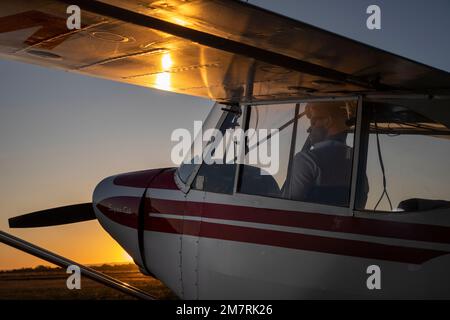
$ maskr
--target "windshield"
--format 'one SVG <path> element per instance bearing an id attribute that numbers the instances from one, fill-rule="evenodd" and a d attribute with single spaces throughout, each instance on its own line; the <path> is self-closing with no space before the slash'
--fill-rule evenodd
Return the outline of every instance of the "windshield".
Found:
<path id="1" fill-rule="evenodd" d="M 203 133 L 210 129 L 215 129 L 219 128 L 228 113 L 229 112 L 224 111 L 230 108 L 222 104 L 216 103 L 207 117 L 204 121 L 200 131 L 198 132 L 194 132 L 194 141 L 191 147 L 191 151 L 186 157 L 180 167 L 178 168 L 177 173 L 178 178 L 185 184 L 187 183 L 189 178 L 194 171 L 198 168 L 202 161 L 201 156 L 201 151 L 198 150 L 204 150 L 209 141 L 203 141 Z"/>

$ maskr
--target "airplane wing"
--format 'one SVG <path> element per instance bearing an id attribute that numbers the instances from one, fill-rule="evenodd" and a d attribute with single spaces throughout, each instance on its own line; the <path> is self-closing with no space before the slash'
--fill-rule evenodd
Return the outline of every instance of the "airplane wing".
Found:
<path id="1" fill-rule="evenodd" d="M 0 57 L 17 60 L 137 85 L 203 97 L 222 102 L 269 100 L 379 92 L 435 94 L 450 94 L 450 74 L 445 72 L 357 42 L 237 0 L 42 0 L 15 0 L 0 2 Z M 67 7 L 73 3 L 81 7 L 81 30 L 70 30 L 66 27 Z"/>

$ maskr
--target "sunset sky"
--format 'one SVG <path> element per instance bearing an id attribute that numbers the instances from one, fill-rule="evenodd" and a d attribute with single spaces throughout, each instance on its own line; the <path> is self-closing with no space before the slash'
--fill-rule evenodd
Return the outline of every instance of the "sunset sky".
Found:
<path id="1" fill-rule="evenodd" d="M 174 129 L 189 126 L 189 119 L 203 119 L 212 105 L 210 101 L 137 87 L 13 62 L 0 61 L 1 78 L 0 95 L 0 130 L 1 142 L 0 165 L 0 228 L 32 242 L 83 263 L 124 261 L 124 253 L 101 227 L 97 221 L 54 227 L 31 229 L 8 229 L 6 218 L 37 210 L 91 201 L 92 191 L 98 182 L 109 175 L 137 170 L 170 166 L 171 133 Z M 0 269 L 37 264 L 35 259 L 0 244 Z"/>
<path id="2" fill-rule="evenodd" d="M 97 220 L 65 226 L 21 230 L 8 228 L 7 221 L 9 217 L 47 208 L 91 201 L 92 192 L 96 184 L 105 177 L 122 172 L 170 166 L 171 134 L 175 128 L 192 128 L 194 120 L 203 120 L 212 106 L 212 101 L 123 84 L 0 59 L 0 229 L 84 264 L 128 261 L 126 254 L 100 226 Z M 365 26 L 365 8 L 375 1 L 357 0 L 287 0 L 283 1 L 251 0 L 251 3 L 259 4 L 306 22 L 436 67 L 450 71 L 450 44 L 448 40 L 450 4 L 449 0 L 420 1 L 376 1 L 382 7 L 382 31 L 369 31 Z M 45 263 L 28 255 L 0 244 L 0 269 L 27 267 Z"/>

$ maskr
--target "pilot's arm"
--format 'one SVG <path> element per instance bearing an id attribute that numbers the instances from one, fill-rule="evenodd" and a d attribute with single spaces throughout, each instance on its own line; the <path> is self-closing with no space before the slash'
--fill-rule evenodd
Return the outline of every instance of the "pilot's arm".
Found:
<path id="1" fill-rule="evenodd" d="M 291 172 L 286 185 L 283 191 L 283 198 L 292 200 L 303 201 L 308 198 L 310 192 L 314 186 L 316 182 L 318 172 L 318 168 L 316 164 L 311 156 L 308 152 L 300 152 L 295 155 L 293 160 Z"/>

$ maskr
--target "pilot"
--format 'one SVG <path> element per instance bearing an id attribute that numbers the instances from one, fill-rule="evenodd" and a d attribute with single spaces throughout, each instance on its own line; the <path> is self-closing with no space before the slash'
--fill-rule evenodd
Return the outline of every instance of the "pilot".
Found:
<path id="1" fill-rule="evenodd" d="M 293 159 L 290 172 L 282 189 L 282 196 L 286 199 L 308 202 L 339 206 L 347 206 L 349 202 L 353 149 L 346 144 L 348 129 L 349 131 L 348 111 L 345 103 L 337 102 L 310 103 L 305 110 L 310 121 L 309 136 L 302 151 L 296 154 Z M 368 190 L 364 190 L 361 197 L 366 198 Z M 363 189 L 368 188 L 365 180 Z M 361 199 L 364 203 L 367 199 Z"/>

